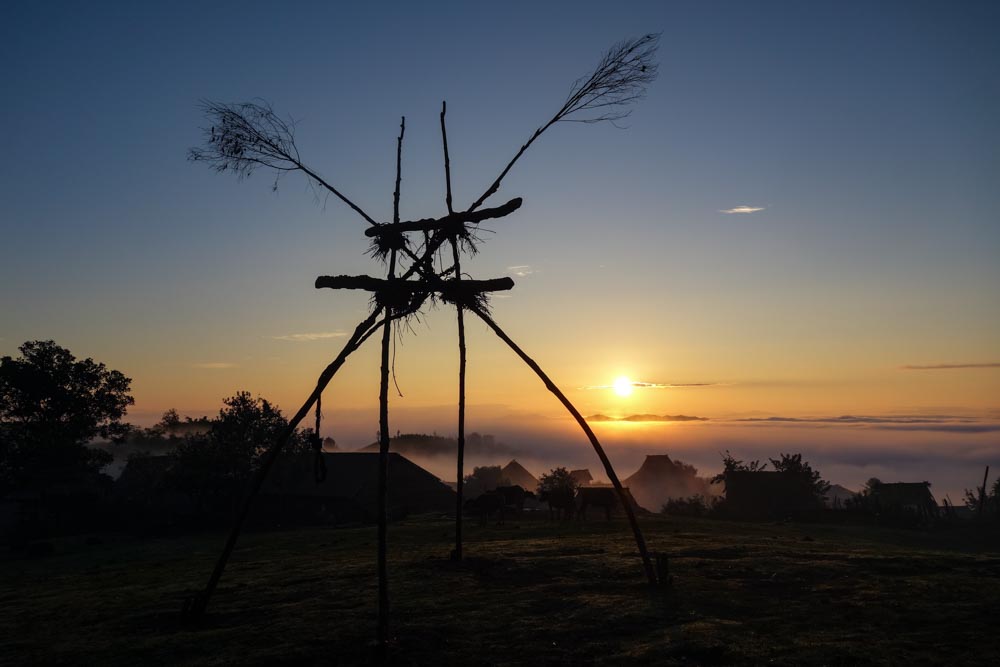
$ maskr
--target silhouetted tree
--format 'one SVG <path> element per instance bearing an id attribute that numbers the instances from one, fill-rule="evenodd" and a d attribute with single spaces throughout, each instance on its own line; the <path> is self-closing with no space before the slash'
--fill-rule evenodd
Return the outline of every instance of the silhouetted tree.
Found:
<path id="1" fill-rule="evenodd" d="M 803 461 L 801 453 L 795 454 L 780 454 L 780 459 L 769 459 L 775 471 L 794 477 L 806 489 L 821 503 L 825 495 L 830 490 L 830 484 L 822 479 L 820 473 L 812 468 L 808 462 Z"/>
<path id="2" fill-rule="evenodd" d="M 495 489 L 499 486 L 506 486 L 510 484 L 510 480 L 503 476 L 501 466 L 480 466 L 474 467 L 472 474 L 466 476 L 464 480 L 467 487 L 467 494 L 469 498 L 473 498 L 483 493 L 491 491 Z"/>
<path id="3" fill-rule="evenodd" d="M 54 470 L 63 474 L 96 473 L 113 459 L 110 453 L 86 445 L 94 439 L 100 437 L 118 441 L 128 433 L 129 426 L 121 421 L 134 399 L 129 393 L 131 380 L 121 373 L 91 359 L 77 360 L 71 352 L 51 341 L 27 341 L 20 346 L 21 358 L 3 357 L 0 361 L 0 492 L 14 484 L 29 481 L 44 485 L 46 477 Z"/>
<path id="4" fill-rule="evenodd" d="M 260 463 L 260 457 L 282 434 L 289 424 L 280 410 L 264 398 L 254 397 L 248 392 L 239 392 L 233 396 L 223 399 L 224 406 L 205 432 L 187 435 L 176 450 L 177 464 L 172 475 L 173 483 L 181 489 L 192 494 L 203 507 L 218 507 L 222 502 L 234 508 L 242 496 L 247 482 Z M 310 431 L 296 431 L 285 450 L 292 453 L 307 453 Z"/>
<path id="5" fill-rule="evenodd" d="M 973 490 L 965 489 L 964 496 L 964 502 L 967 507 L 974 512 L 978 513 L 981 506 L 983 509 L 983 513 L 987 515 L 1000 515 L 1000 476 L 993 483 L 992 487 L 987 491 L 981 486 Z"/>
<path id="6" fill-rule="evenodd" d="M 767 463 L 762 463 L 758 460 L 756 460 L 745 463 L 741 460 L 735 459 L 727 449 L 723 457 L 724 468 L 722 472 L 716 475 L 711 480 L 711 484 L 724 482 L 728 473 L 740 471 L 753 472 L 762 471 L 766 469 Z"/>

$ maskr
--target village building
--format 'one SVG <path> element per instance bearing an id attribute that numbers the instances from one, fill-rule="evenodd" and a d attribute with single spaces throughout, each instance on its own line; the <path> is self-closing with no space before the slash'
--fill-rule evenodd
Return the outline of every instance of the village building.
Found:
<path id="1" fill-rule="evenodd" d="M 539 484 L 539 480 L 515 459 L 511 461 L 502 468 L 501 473 L 502 478 L 508 480 L 509 484 L 520 486 L 527 491 L 535 492 Z"/>
<path id="2" fill-rule="evenodd" d="M 634 474 L 622 480 L 623 485 L 628 486 L 639 505 L 650 511 L 658 511 L 670 499 L 688 498 L 697 494 L 707 498 L 713 495 L 713 490 L 707 480 L 697 476 L 695 468 L 679 461 L 672 460 L 668 454 L 647 455 L 642 465 Z"/>
<path id="3" fill-rule="evenodd" d="M 380 456 L 376 453 L 360 452 L 336 452 L 322 454 L 326 477 L 317 482 L 316 465 L 312 456 L 288 457 L 278 461 L 267 477 L 260 493 L 261 516 L 275 520 L 290 519 L 327 523 L 370 522 L 377 518 L 378 505 L 377 470 Z M 414 514 L 433 513 L 453 513 L 455 508 L 455 491 L 429 472 L 398 453 L 388 453 L 388 505 L 390 518 L 397 519 Z"/>

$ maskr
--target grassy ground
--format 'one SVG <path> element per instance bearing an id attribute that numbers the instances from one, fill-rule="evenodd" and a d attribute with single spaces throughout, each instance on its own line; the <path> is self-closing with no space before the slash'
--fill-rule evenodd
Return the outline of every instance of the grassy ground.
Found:
<path id="1" fill-rule="evenodd" d="M 421 518 L 389 527 L 394 664 L 532 665 L 631 664 L 844 664 L 997 664 L 1000 659 L 1000 548 L 975 543 L 968 535 L 835 526 L 755 524 L 655 517 L 643 521 L 651 549 L 669 555 L 673 586 L 651 595 L 624 521 L 556 524 L 541 520 L 510 522 L 505 527 L 467 525 L 467 561 L 459 566 L 447 561 L 451 532 L 448 520 Z M 219 534 L 163 539 L 106 538 L 98 545 L 77 537 L 56 542 L 53 556 L 31 560 L 6 557 L 0 564 L 0 664 L 365 664 L 371 659 L 375 623 L 374 528 L 314 529 L 250 534 L 243 539 L 202 623 L 192 628 L 179 623 L 181 600 L 203 584 L 224 539 Z"/>

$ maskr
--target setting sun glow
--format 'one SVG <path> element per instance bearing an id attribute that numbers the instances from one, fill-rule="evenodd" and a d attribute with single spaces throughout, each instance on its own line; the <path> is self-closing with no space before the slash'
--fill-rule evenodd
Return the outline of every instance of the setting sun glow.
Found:
<path id="1" fill-rule="evenodd" d="M 633 383 L 629 378 L 622 376 L 615 379 L 612 386 L 616 394 L 623 397 L 631 395 L 633 391 Z"/>

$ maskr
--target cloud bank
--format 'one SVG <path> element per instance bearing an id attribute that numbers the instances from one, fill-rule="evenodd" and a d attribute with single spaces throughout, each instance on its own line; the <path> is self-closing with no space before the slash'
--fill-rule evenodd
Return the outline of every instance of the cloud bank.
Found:
<path id="1" fill-rule="evenodd" d="M 730 420 L 734 422 L 765 424 L 808 424 L 833 426 L 838 425 L 849 426 L 856 425 L 870 428 L 895 431 L 924 431 L 944 433 L 964 434 L 1000 432 L 1000 423 L 991 422 L 971 417 L 947 415 L 921 416 L 906 415 L 890 416 L 864 416 L 845 415 L 836 417 L 810 417 L 806 418 L 775 416 L 759 418 L 746 418 Z"/>

